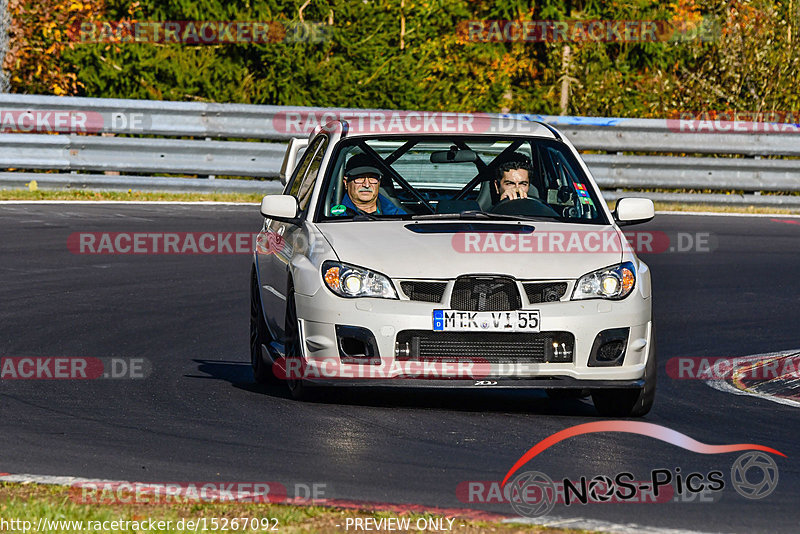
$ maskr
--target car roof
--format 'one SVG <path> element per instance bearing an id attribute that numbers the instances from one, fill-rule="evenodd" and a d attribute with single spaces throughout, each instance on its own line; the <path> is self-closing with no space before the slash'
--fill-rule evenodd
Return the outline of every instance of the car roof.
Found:
<path id="1" fill-rule="evenodd" d="M 397 136 L 419 136 L 432 137 L 441 136 L 452 137 L 453 135 L 502 137 L 507 136 L 533 136 L 561 140 L 560 136 L 555 129 L 541 122 L 515 119 L 479 113 L 419 112 L 389 111 L 381 112 L 365 111 L 362 113 L 354 112 L 353 116 L 329 122 L 314 129 L 310 138 L 321 132 L 341 132 L 343 138 Z"/>

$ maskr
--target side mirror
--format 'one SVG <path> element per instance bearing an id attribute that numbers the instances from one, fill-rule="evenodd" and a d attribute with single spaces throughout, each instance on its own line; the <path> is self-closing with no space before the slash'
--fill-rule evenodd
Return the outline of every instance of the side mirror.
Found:
<path id="1" fill-rule="evenodd" d="M 296 198 L 290 195 L 268 195 L 263 197 L 260 209 L 262 215 L 266 218 L 288 221 L 297 218 L 299 211 L 299 207 Z"/>
<path id="2" fill-rule="evenodd" d="M 287 147 L 279 174 L 280 182 L 285 186 L 295 167 L 301 150 L 308 146 L 310 140 L 306 139 L 291 138 Z"/>
<path id="3" fill-rule="evenodd" d="M 630 197 L 618 199 L 614 213 L 614 218 L 620 226 L 643 223 L 653 219 L 655 214 L 652 200 L 644 198 L 635 198 Z"/>

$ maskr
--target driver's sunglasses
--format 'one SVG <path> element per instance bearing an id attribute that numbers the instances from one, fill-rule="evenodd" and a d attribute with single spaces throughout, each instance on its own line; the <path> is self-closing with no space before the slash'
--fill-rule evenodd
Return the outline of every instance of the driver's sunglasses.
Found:
<path id="1" fill-rule="evenodd" d="M 363 175 L 355 177 L 347 177 L 348 182 L 354 182 L 357 184 L 362 185 L 367 182 L 373 185 L 378 184 L 381 179 L 381 175 Z"/>

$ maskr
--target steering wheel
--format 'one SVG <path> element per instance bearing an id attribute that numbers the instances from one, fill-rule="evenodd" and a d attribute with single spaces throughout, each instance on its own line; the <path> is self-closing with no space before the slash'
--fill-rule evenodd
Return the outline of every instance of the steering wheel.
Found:
<path id="1" fill-rule="evenodd" d="M 486 211 L 490 213 L 505 215 L 519 215 L 534 216 L 559 217 L 559 215 L 555 210 L 538 198 L 530 197 L 515 199 L 504 199 Z"/>

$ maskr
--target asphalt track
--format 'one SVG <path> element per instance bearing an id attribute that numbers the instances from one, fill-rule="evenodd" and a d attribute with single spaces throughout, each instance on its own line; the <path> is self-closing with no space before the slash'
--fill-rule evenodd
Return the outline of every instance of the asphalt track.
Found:
<path id="1" fill-rule="evenodd" d="M 248 362 L 248 255 L 79 255 L 67 250 L 68 235 L 86 231 L 256 231 L 261 220 L 256 206 L 24 204 L 2 204 L 0 212 L 0 356 L 145 357 L 154 370 L 142 380 L 0 380 L 0 471 L 156 482 L 193 481 L 277 481 L 285 485 L 322 483 L 329 498 L 469 508 L 514 515 L 508 503 L 469 504 L 458 501 L 455 490 L 462 481 L 498 481 L 533 444 L 572 425 L 602 420 L 589 403 L 578 400 L 550 401 L 540 392 L 507 391 L 363 391 L 334 393 L 321 403 L 293 402 L 282 388 L 254 386 Z M 712 233 L 717 247 L 711 252 L 644 254 L 652 270 L 659 351 L 659 384 L 654 410 L 643 420 L 662 425 L 709 444 L 754 443 L 776 448 L 788 457 L 775 457 L 780 473 L 778 488 L 763 500 L 747 500 L 728 487 L 707 503 L 556 505 L 551 515 L 708 532 L 800 532 L 800 439 L 800 411 L 793 407 L 715 390 L 696 380 L 673 380 L 665 374 L 665 361 L 676 356 L 736 356 L 800 348 L 798 275 L 800 263 L 800 225 L 774 221 L 781 218 L 662 215 L 635 230 Z M 557 479 L 630 471 L 643 481 L 654 468 L 725 472 L 726 483 L 736 454 L 701 455 L 643 435 L 599 433 L 571 438 L 548 449 L 526 466 Z"/>

